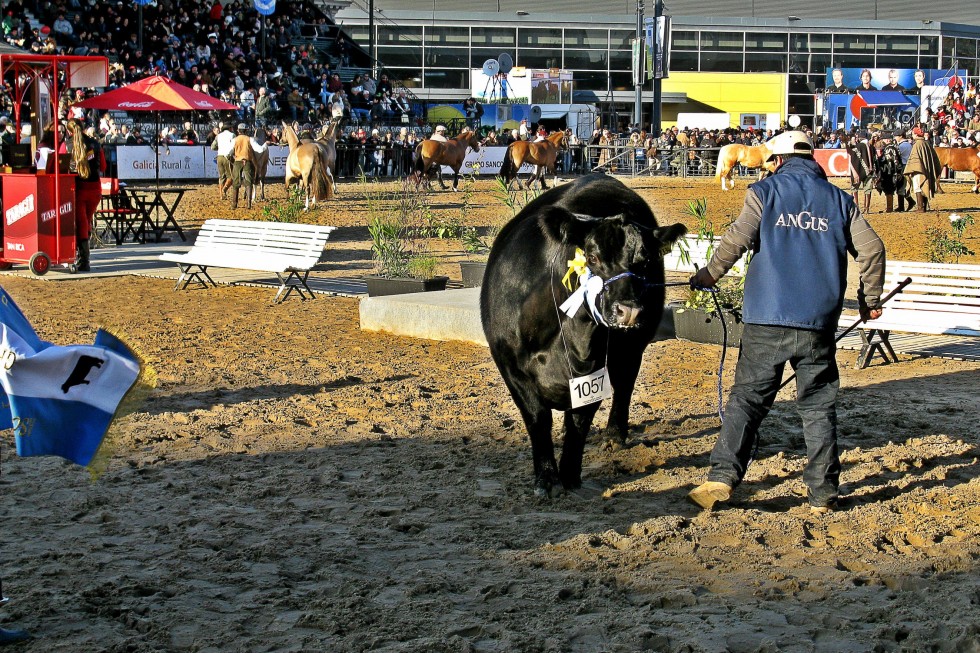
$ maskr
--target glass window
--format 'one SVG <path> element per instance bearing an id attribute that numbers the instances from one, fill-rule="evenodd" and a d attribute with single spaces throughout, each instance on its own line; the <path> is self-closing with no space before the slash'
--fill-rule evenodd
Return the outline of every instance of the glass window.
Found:
<path id="1" fill-rule="evenodd" d="M 628 71 L 632 70 L 632 52 L 624 52 L 614 51 L 609 53 L 609 62 L 611 70 L 623 70 Z"/>
<path id="2" fill-rule="evenodd" d="M 942 40 L 942 60 L 940 66 L 951 65 L 954 52 L 955 39 L 951 37 L 944 37 Z"/>
<path id="3" fill-rule="evenodd" d="M 559 49 L 545 48 L 526 48 L 526 47 L 518 50 L 516 65 L 531 68 L 559 68 L 561 65 L 561 52 Z"/>
<path id="4" fill-rule="evenodd" d="M 698 33 L 695 31 L 676 31 L 672 30 L 671 37 L 671 50 L 683 49 L 698 50 Z"/>
<path id="5" fill-rule="evenodd" d="M 794 114 L 799 115 L 804 123 L 813 124 L 813 117 L 815 113 L 815 100 L 811 93 L 806 95 L 789 95 L 787 108 L 790 115 Z"/>
<path id="6" fill-rule="evenodd" d="M 428 25 L 425 29 L 425 41 L 426 45 L 454 46 L 469 46 L 469 28 L 463 27 L 435 26 L 430 27 Z"/>
<path id="7" fill-rule="evenodd" d="M 744 47 L 744 33 L 740 32 L 721 32 L 701 31 L 701 50 L 708 50 L 733 51 L 741 51 Z"/>
<path id="8" fill-rule="evenodd" d="M 424 74 L 424 85 L 429 88 L 461 88 L 470 89 L 469 72 L 460 70 L 427 70 Z"/>
<path id="9" fill-rule="evenodd" d="M 743 56 L 741 52 L 735 53 L 725 53 L 703 52 L 701 55 L 701 63 L 700 70 L 706 72 L 743 72 Z"/>
<path id="10" fill-rule="evenodd" d="M 390 77 L 396 80 L 400 83 L 410 88 L 415 88 L 421 86 L 422 79 L 421 76 L 421 70 L 417 68 L 408 68 L 404 69 L 392 68 L 386 68 Z"/>
<path id="11" fill-rule="evenodd" d="M 481 27 L 473 26 L 471 32 L 471 44 L 477 47 L 481 46 L 502 49 L 501 51 L 508 49 L 512 49 L 516 43 L 516 30 L 512 28 L 499 28 Z"/>
<path id="12" fill-rule="evenodd" d="M 608 58 L 606 51 L 594 50 L 566 50 L 564 52 L 564 67 L 571 69 L 593 69 L 606 70 Z"/>
<path id="13" fill-rule="evenodd" d="M 505 52 L 511 56 L 512 60 L 515 58 L 513 49 L 509 50 L 497 48 L 486 48 L 471 48 L 471 59 L 474 68 L 483 66 L 483 63 L 489 59 L 499 59 L 500 55 Z"/>
<path id="14" fill-rule="evenodd" d="M 878 35 L 878 52 L 893 52 L 899 54 L 915 54 L 918 50 L 918 37 L 912 36 Z"/>
<path id="15" fill-rule="evenodd" d="M 832 34 L 809 34 L 809 50 L 814 51 L 829 52 L 832 48 Z"/>
<path id="16" fill-rule="evenodd" d="M 695 52 L 679 52 L 673 51 L 670 56 L 670 71 L 680 72 L 685 71 L 698 71 L 698 54 Z"/>
<path id="17" fill-rule="evenodd" d="M 351 41 L 358 43 L 366 43 L 369 39 L 369 31 L 367 25 L 363 26 L 344 26 L 344 30 L 349 37 Z"/>
<path id="18" fill-rule="evenodd" d="M 425 54 L 427 67 L 454 68 L 469 68 L 468 50 L 463 48 L 452 48 L 440 47 L 438 48 L 428 47 Z"/>
<path id="19" fill-rule="evenodd" d="M 835 54 L 833 58 L 835 66 L 846 68 L 869 68 L 874 67 L 873 57 L 869 55 L 839 55 Z"/>
<path id="20" fill-rule="evenodd" d="M 972 59 L 977 57 L 977 43 L 975 39 L 963 38 L 956 38 L 956 57 L 961 58 L 965 58 Z"/>
<path id="21" fill-rule="evenodd" d="M 786 72 L 786 62 L 787 56 L 784 54 L 778 54 L 754 53 L 748 52 L 745 56 L 745 72 Z"/>
<path id="22" fill-rule="evenodd" d="M 839 52 L 844 53 L 850 52 L 855 53 L 863 52 L 872 53 L 875 51 L 875 37 L 873 34 L 869 35 L 851 34 L 836 34 L 833 40 L 835 54 Z"/>
<path id="23" fill-rule="evenodd" d="M 918 67 L 918 58 L 914 56 L 907 57 L 878 53 L 876 67 L 881 68 L 909 69 L 913 70 Z"/>
<path id="24" fill-rule="evenodd" d="M 817 76 L 810 77 L 800 74 L 790 74 L 788 82 L 788 94 L 813 93 L 819 87 L 823 87 L 825 78 L 819 78 L 819 83 L 817 83 Z"/>
<path id="25" fill-rule="evenodd" d="M 567 48 L 589 48 L 606 49 L 608 46 L 609 36 L 607 30 L 591 29 L 574 29 L 566 28 L 564 32 L 564 46 Z"/>
<path id="26" fill-rule="evenodd" d="M 551 29 L 527 28 L 520 28 L 518 32 L 518 42 L 521 47 L 530 47 L 553 46 L 560 47 L 562 44 L 562 30 L 557 28 Z"/>
<path id="27" fill-rule="evenodd" d="M 806 52 L 810 51 L 809 40 L 810 35 L 805 33 L 790 33 L 790 50 L 794 52 Z"/>
<path id="28" fill-rule="evenodd" d="M 632 41 L 635 37 L 635 31 L 611 30 L 610 33 L 610 49 L 619 50 L 631 50 L 631 45 Z"/>
<path id="29" fill-rule="evenodd" d="M 387 25 L 378 27 L 378 45 L 391 44 L 412 44 L 421 43 L 422 37 L 422 27 L 416 27 L 390 26 Z"/>
<path id="30" fill-rule="evenodd" d="M 785 52 L 787 49 L 787 37 L 785 34 L 769 33 L 754 33 L 750 32 L 745 35 L 746 50 L 751 50 L 771 52 Z"/>
<path id="31" fill-rule="evenodd" d="M 610 80 L 612 85 L 612 89 L 618 91 L 629 90 L 633 90 L 635 87 L 633 83 L 632 74 L 631 72 L 613 72 L 610 76 Z"/>
<path id="32" fill-rule="evenodd" d="M 810 73 L 826 75 L 826 69 L 832 67 L 832 58 L 830 54 L 809 54 L 800 53 L 789 55 L 789 72 L 795 72 Z"/>
<path id="33" fill-rule="evenodd" d="M 399 66 L 408 67 L 422 67 L 422 47 L 413 48 L 386 46 L 378 46 L 378 57 L 385 67 Z"/>
<path id="34" fill-rule="evenodd" d="M 584 91 L 589 90 L 604 93 L 607 91 L 607 86 L 608 80 L 606 71 L 577 71 L 574 73 L 575 81 L 575 91 Z"/>
<path id="35" fill-rule="evenodd" d="M 938 43 L 939 41 L 938 37 L 928 36 L 921 36 L 919 40 L 919 51 L 920 55 L 937 55 L 939 51 Z"/>

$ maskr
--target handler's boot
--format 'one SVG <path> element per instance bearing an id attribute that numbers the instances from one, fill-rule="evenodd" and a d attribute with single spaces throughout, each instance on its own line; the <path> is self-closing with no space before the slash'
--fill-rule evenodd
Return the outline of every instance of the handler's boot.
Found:
<path id="1" fill-rule="evenodd" d="M 88 240 L 84 240 L 77 243 L 76 254 L 76 267 L 79 272 L 87 272 L 91 270 L 90 265 L 90 244 Z"/>
<path id="2" fill-rule="evenodd" d="M 687 496 L 688 500 L 698 506 L 706 510 L 710 510 L 717 502 L 725 502 L 731 497 L 732 487 L 722 482 L 708 481 L 691 491 Z"/>
<path id="3" fill-rule="evenodd" d="M 231 207 L 233 210 L 238 208 L 239 194 L 239 188 L 233 186 L 231 197 Z"/>
<path id="4" fill-rule="evenodd" d="M 888 213 L 893 212 L 894 208 L 894 195 L 885 195 L 886 203 L 886 207 L 885 212 Z"/>
<path id="5" fill-rule="evenodd" d="M 898 201 L 897 212 L 901 212 L 905 211 L 905 196 L 900 193 L 898 195 Z"/>
<path id="6" fill-rule="evenodd" d="M 244 187 L 245 188 L 244 197 L 247 210 L 252 208 L 252 187 L 253 186 L 249 185 Z"/>
<path id="7" fill-rule="evenodd" d="M 917 191 L 916 196 L 916 204 L 919 212 L 925 212 L 926 210 L 925 205 L 925 201 L 922 193 Z"/>

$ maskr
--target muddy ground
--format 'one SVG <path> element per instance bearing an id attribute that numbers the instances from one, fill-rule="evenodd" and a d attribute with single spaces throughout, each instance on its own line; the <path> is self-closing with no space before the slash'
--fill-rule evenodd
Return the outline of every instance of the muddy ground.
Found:
<path id="1" fill-rule="evenodd" d="M 18 459 L 8 433 L 3 442 L 0 566 L 9 603 L 3 622 L 30 629 L 38 638 L 11 650 L 54 652 L 193 651 L 579 652 L 980 651 L 980 438 L 977 431 L 979 363 L 903 356 L 901 363 L 853 371 L 854 351 L 841 351 L 840 415 L 846 504 L 840 512 L 814 519 L 806 508 L 802 478 L 804 446 L 790 391 L 784 389 L 763 429 L 758 457 L 728 508 L 700 515 L 683 496 L 705 477 L 709 452 L 718 431 L 716 376 L 721 348 L 672 340 L 648 348 L 630 415 L 635 431 L 623 450 L 592 442 L 586 452 L 583 489 L 550 501 L 532 495 L 530 454 L 523 425 L 484 347 L 360 332 L 357 299 L 333 297 L 271 305 L 269 289 L 239 287 L 172 293 L 170 281 L 132 277 L 51 282 L 2 276 L 0 280 L 45 339 L 62 344 L 91 342 L 97 325 L 119 326 L 155 367 L 160 383 L 143 407 L 119 425 L 120 443 L 108 470 L 94 483 L 84 470 L 56 459 Z M 393 185 L 344 183 L 338 199 L 303 220 L 336 225 L 323 272 L 348 277 L 370 271 L 365 217 Z M 895 259 L 923 259 L 926 226 L 943 225 L 950 210 L 980 212 L 980 202 L 961 185 L 938 199 L 936 213 L 883 214 L 876 196 L 871 218 Z M 684 201 L 704 197 L 720 225 L 739 210 L 745 186 L 723 195 L 712 181 L 645 178 L 631 182 L 665 222 L 684 220 Z M 510 213 L 486 181 L 468 195 L 436 193 L 429 199 L 436 214 L 486 229 Z M 180 210 L 189 229 L 209 217 L 230 215 L 210 187 L 193 190 Z M 459 242 L 434 239 L 429 245 L 446 273 L 458 280 Z M 730 387 L 735 359 L 730 355 L 722 383 Z M 262 204 L 237 216 L 260 217 Z M 269 189 L 270 197 L 284 197 L 280 183 Z M 966 232 L 973 250 L 980 227 Z"/>

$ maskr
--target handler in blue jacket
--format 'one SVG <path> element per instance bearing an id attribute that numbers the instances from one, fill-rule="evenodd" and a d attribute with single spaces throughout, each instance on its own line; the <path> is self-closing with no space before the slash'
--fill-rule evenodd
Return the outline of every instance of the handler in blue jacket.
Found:
<path id="1" fill-rule="evenodd" d="M 745 323 L 734 385 L 728 400 L 722 430 L 711 454 L 708 481 L 689 493 L 689 500 L 707 510 L 719 501 L 727 501 L 746 473 L 759 427 L 775 400 L 787 361 L 797 374 L 797 408 L 802 417 L 808 461 L 803 474 L 812 513 L 829 513 L 837 504 L 840 468 L 837 438 L 836 398 L 839 386 L 835 334 L 845 295 L 847 255 L 853 256 L 860 267 L 859 309 L 864 320 L 881 317 L 880 298 L 884 281 L 885 251 L 882 242 L 847 193 L 828 182 L 822 169 L 813 158 L 813 142 L 801 131 L 786 131 L 767 142 L 777 165 L 775 174 L 749 187 L 741 214 L 726 232 L 709 263 L 691 278 L 692 286 L 711 288 L 748 249 L 754 252 L 745 279 L 743 319 Z"/>

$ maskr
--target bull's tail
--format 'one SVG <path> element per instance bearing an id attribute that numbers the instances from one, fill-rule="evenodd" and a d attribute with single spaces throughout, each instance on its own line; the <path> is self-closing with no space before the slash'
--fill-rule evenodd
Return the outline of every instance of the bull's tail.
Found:
<path id="1" fill-rule="evenodd" d="M 510 147 L 505 152 L 504 159 L 501 166 L 499 174 L 505 184 L 509 184 L 512 179 L 516 176 L 516 169 L 511 154 Z"/>

